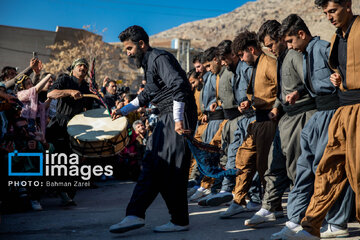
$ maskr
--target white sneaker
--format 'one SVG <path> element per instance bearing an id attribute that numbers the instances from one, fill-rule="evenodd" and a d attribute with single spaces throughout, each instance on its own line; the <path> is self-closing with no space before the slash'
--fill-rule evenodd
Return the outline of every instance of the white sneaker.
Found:
<path id="1" fill-rule="evenodd" d="M 348 229 L 338 229 L 334 227 L 333 227 L 329 224 L 328 223 L 328 227 L 326 231 L 320 233 L 321 238 L 341 238 L 348 237 L 349 235 Z"/>
<path id="2" fill-rule="evenodd" d="M 249 219 L 245 220 L 244 225 L 249 226 L 255 226 L 259 224 L 268 222 L 272 222 L 276 221 L 276 218 L 274 213 L 272 212 L 269 214 L 263 216 L 263 215 L 259 213 L 259 211 L 255 213 L 251 219 Z"/>
<path id="3" fill-rule="evenodd" d="M 185 231 L 189 230 L 189 225 L 183 226 L 173 224 L 170 220 L 169 222 L 163 225 L 155 227 L 153 230 L 155 232 L 161 233 L 164 232 L 172 232 Z"/>
<path id="4" fill-rule="evenodd" d="M 214 195 L 207 199 L 206 205 L 207 204 L 209 206 L 218 206 L 224 203 L 226 203 L 232 200 L 233 198 L 233 196 L 231 192 L 223 192 Z"/>
<path id="5" fill-rule="evenodd" d="M 290 240 L 317 240 L 321 239 L 317 237 L 304 230 L 302 230 L 296 233 L 296 234 L 292 236 L 288 236 L 287 239 Z"/>
<path id="6" fill-rule="evenodd" d="M 294 228 L 289 228 L 288 226 L 284 226 L 281 230 L 280 232 L 275 233 L 271 235 L 271 240 L 283 239 L 287 239 L 292 237 L 298 232 L 302 230 L 302 226 L 300 225 Z"/>
<path id="7" fill-rule="evenodd" d="M 145 220 L 136 216 L 135 216 L 129 215 L 131 216 L 127 216 L 120 222 L 111 226 L 110 225 L 109 231 L 112 233 L 122 233 L 135 229 L 142 227 L 145 225 Z"/>
<path id="8" fill-rule="evenodd" d="M 225 212 L 220 213 L 220 218 L 224 219 L 226 218 L 230 218 L 232 216 L 239 214 L 243 212 L 248 212 L 248 210 L 245 206 L 239 205 L 233 202 Z"/>
<path id="9" fill-rule="evenodd" d="M 190 202 L 195 202 L 202 197 L 203 197 L 211 193 L 212 192 L 208 189 L 197 189 L 197 190 L 189 199 Z"/>
<path id="10" fill-rule="evenodd" d="M 38 202 L 40 201 L 35 200 L 31 200 L 31 205 L 33 210 L 38 211 L 42 211 L 43 209 L 40 203 Z"/>
<path id="11" fill-rule="evenodd" d="M 258 204 L 251 201 L 249 201 L 246 206 L 246 208 L 250 211 L 259 211 L 261 208 L 261 204 Z"/>

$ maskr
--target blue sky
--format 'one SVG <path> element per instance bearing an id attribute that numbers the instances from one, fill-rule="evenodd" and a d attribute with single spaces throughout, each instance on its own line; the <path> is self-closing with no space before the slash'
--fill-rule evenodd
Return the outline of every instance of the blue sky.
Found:
<path id="1" fill-rule="evenodd" d="M 152 35 L 179 25 L 188 22 L 217 16 L 231 11 L 247 2 L 246 0 L 210 0 L 206 1 L 202 0 L 186 0 L 174 1 L 158 0 L 154 1 L 146 0 L 141 1 L 129 0 L 23 0 L 0 0 L 0 7 L 1 11 L 0 18 L 0 24 L 5 25 L 46 30 L 55 31 L 57 26 L 81 28 L 85 25 L 95 26 L 96 30 L 100 33 L 104 28 L 108 29 L 103 33 L 103 40 L 107 42 L 113 42 L 118 41 L 117 37 L 119 33 L 127 27 L 134 24 L 143 26 L 150 36 Z"/>

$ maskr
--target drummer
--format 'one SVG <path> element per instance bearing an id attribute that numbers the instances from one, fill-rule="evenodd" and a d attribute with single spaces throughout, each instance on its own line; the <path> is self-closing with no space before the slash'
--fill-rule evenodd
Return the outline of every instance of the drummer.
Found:
<path id="1" fill-rule="evenodd" d="M 69 140 L 67 133 L 67 124 L 69 120 L 77 114 L 92 108 L 93 98 L 82 98 L 82 94 L 90 94 L 89 86 L 85 79 L 87 75 L 89 67 L 87 60 L 83 58 L 78 59 L 74 60 L 71 66 L 71 70 L 70 75 L 65 74 L 58 78 L 48 92 L 47 97 L 54 99 L 59 99 L 57 105 L 55 118 L 54 116 L 48 125 L 47 133 L 48 141 L 54 143 L 57 152 L 69 153 L 70 151 L 68 142 Z"/>
<path id="2" fill-rule="evenodd" d="M 58 77 L 54 84 L 49 90 L 47 96 L 49 98 L 58 99 L 56 110 L 56 115 L 51 119 L 46 132 L 46 137 L 47 141 L 52 143 L 55 147 L 55 152 L 60 153 L 64 153 L 68 155 L 71 153 L 69 138 L 67 131 L 67 125 L 70 119 L 83 111 L 91 109 L 93 104 L 93 98 L 82 98 L 82 94 L 90 94 L 89 86 L 85 79 L 87 75 L 89 67 L 87 60 L 83 58 L 75 59 L 71 66 L 71 70 L 70 75 L 64 74 Z M 76 191 L 75 187 L 69 188 L 59 189 L 62 200 L 62 204 L 65 206 L 72 206 L 76 205 L 73 199 Z"/>

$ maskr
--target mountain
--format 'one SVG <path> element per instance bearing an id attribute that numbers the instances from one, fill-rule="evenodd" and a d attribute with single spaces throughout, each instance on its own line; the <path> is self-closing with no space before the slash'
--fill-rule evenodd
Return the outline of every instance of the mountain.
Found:
<path id="1" fill-rule="evenodd" d="M 260 27 L 266 20 L 275 19 L 280 22 L 290 14 L 295 13 L 302 17 L 308 26 L 313 35 L 319 36 L 323 39 L 329 41 L 335 30 L 335 29 L 328 21 L 322 11 L 322 9 L 318 9 L 314 4 L 314 0 L 257 0 L 259 1 L 249 2 L 231 12 L 212 18 L 186 23 L 166 31 L 164 31 L 150 37 L 151 43 L 154 45 L 170 41 L 175 38 L 191 39 L 191 47 L 205 49 L 211 46 L 215 46 L 224 39 L 228 39 L 233 40 L 236 35 L 245 29 L 257 32 Z M 353 14 L 360 14 L 360 0 L 353 0 L 352 4 Z"/>

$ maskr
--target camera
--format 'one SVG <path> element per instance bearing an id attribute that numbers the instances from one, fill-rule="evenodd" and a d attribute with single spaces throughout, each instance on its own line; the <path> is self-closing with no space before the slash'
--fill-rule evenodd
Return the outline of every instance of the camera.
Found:
<path id="1" fill-rule="evenodd" d="M 130 88 L 126 86 L 124 86 L 117 89 L 117 94 L 121 95 L 121 94 L 130 92 Z"/>

